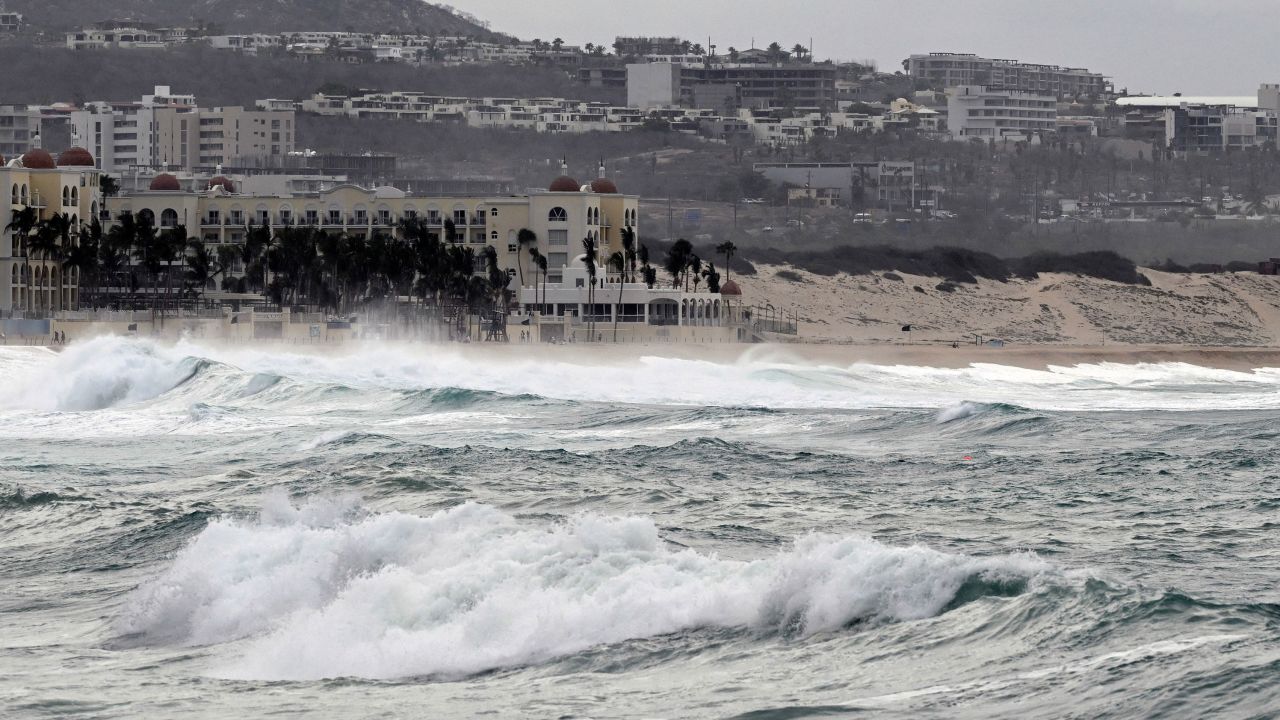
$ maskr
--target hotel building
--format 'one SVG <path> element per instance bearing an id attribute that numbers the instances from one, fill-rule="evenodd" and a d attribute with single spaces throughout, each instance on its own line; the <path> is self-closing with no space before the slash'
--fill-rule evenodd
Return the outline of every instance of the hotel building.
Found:
<path id="1" fill-rule="evenodd" d="M 218 176 L 190 188 L 172 174 L 158 174 L 147 190 L 110 199 L 106 210 L 112 217 L 126 211 L 151 217 L 160 230 L 184 225 L 190 235 L 212 246 L 241 244 L 252 227 L 265 225 L 273 229 L 301 226 L 366 238 L 378 234 L 401 236 L 401 220 L 420 220 L 440 240 L 475 249 L 478 274 L 485 272 L 482 252 L 493 246 L 500 266 L 512 279 L 516 323 L 523 317 L 538 340 L 588 340 L 585 322 L 593 322 L 597 333 L 611 332 L 615 316 L 626 340 L 731 342 L 740 339 L 742 314 L 735 284 L 724 287 L 724 293 L 690 291 L 659 281 L 652 289 L 640 282 L 630 282 L 607 267 L 607 257 L 623 249 L 623 229 L 638 233 L 638 196 L 622 194 L 601 168 L 596 179 L 584 185 L 565 174 L 555 179 L 546 190 L 511 196 L 415 196 L 391 187 L 365 188 L 346 184 L 315 192 L 265 195 L 241 194 L 234 178 Z M 597 283 L 592 289 L 583 261 L 583 241 L 587 237 L 598 242 Z M 531 246 L 548 259 L 544 278 L 531 258 Z M 518 236 L 524 228 L 533 231 L 537 241 L 521 244 Z M 220 296 L 211 286 L 205 296 L 215 300 Z M 454 227 L 454 236 L 447 237 L 446 221 Z M 232 268 L 233 277 L 244 269 Z"/>
<path id="2" fill-rule="evenodd" d="M 0 187 L 7 192 L 10 202 L 2 228 L 15 218 L 14 213 L 31 208 L 36 223 L 48 220 L 55 215 L 66 214 L 70 222 L 69 242 L 73 247 L 78 241 L 81 225 L 96 215 L 100 208 L 99 174 L 89 153 L 83 149 L 72 147 L 55 157 L 45 150 L 36 148 L 8 161 L 0 157 Z M 26 313 L 41 317 L 51 312 L 77 308 L 79 303 L 79 270 L 64 267 L 60 261 L 30 248 L 30 239 L 12 230 L 0 230 L 0 313 L 10 318 Z"/>

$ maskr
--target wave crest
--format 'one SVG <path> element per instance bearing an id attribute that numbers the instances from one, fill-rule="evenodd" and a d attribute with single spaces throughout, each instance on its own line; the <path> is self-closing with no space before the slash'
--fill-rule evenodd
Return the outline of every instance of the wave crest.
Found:
<path id="1" fill-rule="evenodd" d="M 539 663 L 605 644 L 701 628 L 729 628 L 804 635 L 837 630 L 856 622 L 888 622 L 926 618 L 986 594 L 1006 594 L 1051 570 L 1033 554 L 981 558 L 947 554 L 923 547 L 889 547 L 868 538 L 810 535 L 775 555 L 745 562 L 668 548 L 649 518 L 582 516 L 552 527 L 524 523 L 491 507 L 467 504 L 427 517 L 390 513 L 352 517 L 333 507 L 269 510 L 257 521 L 217 520 L 192 541 L 161 576 L 137 589 L 117 627 L 150 643 L 215 644 L 249 638 L 243 657 L 215 674 L 245 679 L 313 679 L 329 677 L 461 676 L 497 668 Z"/>

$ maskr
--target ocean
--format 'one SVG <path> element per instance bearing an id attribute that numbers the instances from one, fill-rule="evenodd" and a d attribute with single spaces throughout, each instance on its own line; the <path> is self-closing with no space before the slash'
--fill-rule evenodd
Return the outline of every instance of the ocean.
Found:
<path id="1" fill-rule="evenodd" d="M 873 365 L 817 366 L 766 350 L 730 363 L 656 357 L 593 362 L 590 348 L 537 354 L 426 346 L 371 346 L 342 355 L 100 337 L 63 351 L 0 347 L 0 716 L 16 718 L 320 717 L 743 718 L 1268 718 L 1280 715 L 1280 421 L 1280 370 L 1226 371 L 1181 364 L 1098 364 L 1030 370 L 984 363 L 961 369 Z"/>

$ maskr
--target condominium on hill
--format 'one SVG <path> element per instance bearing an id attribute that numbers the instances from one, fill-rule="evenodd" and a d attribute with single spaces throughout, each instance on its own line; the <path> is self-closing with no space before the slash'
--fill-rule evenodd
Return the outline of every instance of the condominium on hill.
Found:
<path id="1" fill-rule="evenodd" d="M 89 150 L 97 160 L 100 169 L 121 174 L 137 168 L 169 169 L 190 171 L 199 168 L 213 168 L 219 165 L 252 165 L 257 161 L 284 156 L 293 151 L 295 144 L 294 111 L 256 110 L 239 107 L 199 108 L 193 95 L 173 94 L 168 86 L 157 86 L 152 94 L 131 102 L 92 102 L 71 113 L 72 140 Z"/>
<path id="2" fill-rule="evenodd" d="M 950 53 L 912 54 L 903 64 L 909 76 L 937 88 L 947 88 L 963 86 L 977 86 L 1003 91 L 1016 91 L 1054 96 L 1055 98 L 1105 96 L 1112 92 L 1112 85 L 1106 76 L 1083 69 L 1028 63 L 1012 60 L 982 58 L 972 54 Z"/>

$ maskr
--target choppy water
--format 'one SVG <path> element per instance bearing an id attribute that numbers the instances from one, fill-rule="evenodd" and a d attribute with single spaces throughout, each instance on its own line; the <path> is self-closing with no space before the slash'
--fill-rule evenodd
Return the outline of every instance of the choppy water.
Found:
<path id="1" fill-rule="evenodd" d="M 1280 709 L 1280 467 L 1280 369 L 1241 373 L 1178 365 L 1092 365 L 1041 372 L 1010 368 L 816 367 L 751 356 L 731 365 L 647 357 L 615 365 L 463 355 L 440 348 L 372 348 L 356 355 L 324 357 L 101 339 L 52 355 L 39 350 L 0 348 L 0 714 L 9 717 L 130 717 L 307 715 L 321 717 L 903 717 L 1273 717 Z"/>

